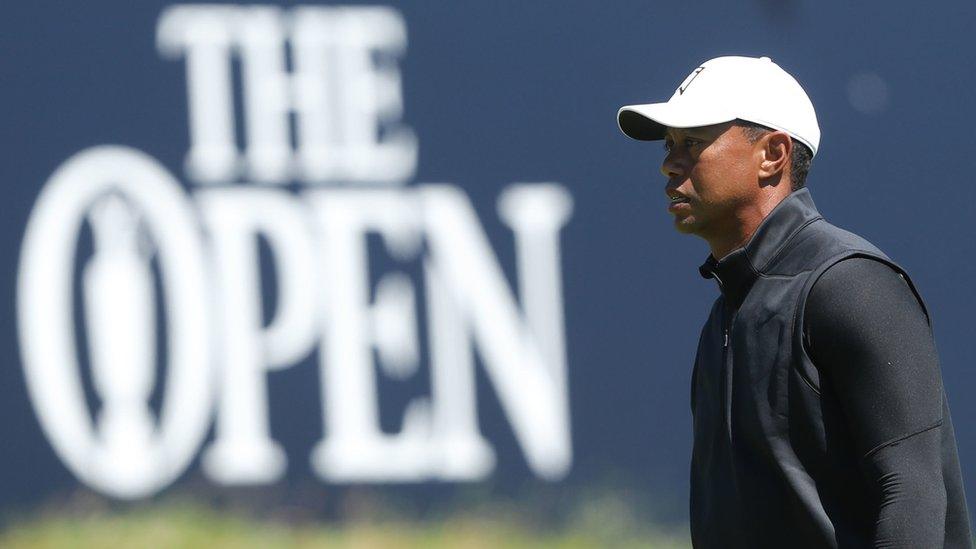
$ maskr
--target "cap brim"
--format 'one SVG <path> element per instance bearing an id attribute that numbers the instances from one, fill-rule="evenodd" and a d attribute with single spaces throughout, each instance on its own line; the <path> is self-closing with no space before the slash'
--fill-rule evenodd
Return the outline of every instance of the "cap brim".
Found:
<path id="1" fill-rule="evenodd" d="M 631 105 L 625 106 L 619 109 L 617 117 L 619 127 L 624 134 L 634 139 L 647 141 L 663 139 L 667 128 L 687 128 L 707 126 L 735 120 L 735 116 L 724 113 L 699 109 L 691 111 L 676 104 L 662 103 Z"/>

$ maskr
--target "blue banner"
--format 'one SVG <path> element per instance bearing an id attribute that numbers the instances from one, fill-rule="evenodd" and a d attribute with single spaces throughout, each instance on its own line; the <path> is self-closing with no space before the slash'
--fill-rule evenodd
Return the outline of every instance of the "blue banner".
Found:
<path id="1" fill-rule="evenodd" d="M 617 477 L 684 518 L 691 439 L 690 374 L 698 333 L 718 289 L 696 271 L 708 252 L 703 242 L 675 233 L 667 210 L 659 144 L 630 141 L 615 126 L 620 105 L 666 100 L 691 68 L 716 55 L 767 55 L 798 78 L 815 105 L 824 136 L 807 184 L 825 217 L 870 239 L 910 272 L 931 312 L 968 492 L 976 490 L 976 407 L 966 395 L 976 384 L 971 356 L 974 253 L 970 224 L 976 205 L 972 127 L 970 39 L 976 6 L 961 1 L 922 11 L 896 3 L 881 9 L 840 2 L 568 3 L 555 2 L 339 4 L 18 3 L 7 7 L 0 34 L 5 206 L 0 237 L 2 304 L 0 403 L 6 449 L 0 458 L 0 506 L 14 507 L 82 486 L 119 500 L 144 500 L 196 477 L 216 489 L 296 483 L 397 487 L 535 482 L 577 486 Z"/>

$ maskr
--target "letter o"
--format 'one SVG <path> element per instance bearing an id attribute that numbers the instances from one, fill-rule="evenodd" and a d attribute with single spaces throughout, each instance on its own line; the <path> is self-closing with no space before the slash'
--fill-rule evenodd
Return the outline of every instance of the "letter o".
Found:
<path id="1" fill-rule="evenodd" d="M 82 151 L 64 162 L 53 174 L 42 189 L 29 220 L 22 245 L 17 290 L 18 330 L 27 388 L 42 427 L 57 454 L 76 477 L 93 488 L 118 498 L 138 498 L 154 494 L 175 480 L 186 469 L 206 436 L 213 407 L 207 281 L 202 243 L 194 210 L 177 180 L 153 158 L 137 150 L 120 146 L 98 146 Z M 72 311 L 73 272 L 78 236 L 87 212 L 95 199 L 114 191 L 139 208 L 156 248 L 163 286 L 168 356 L 166 390 L 149 451 L 152 474 L 138 476 L 118 474 L 98 462 L 100 442 L 86 405 L 80 375 Z"/>

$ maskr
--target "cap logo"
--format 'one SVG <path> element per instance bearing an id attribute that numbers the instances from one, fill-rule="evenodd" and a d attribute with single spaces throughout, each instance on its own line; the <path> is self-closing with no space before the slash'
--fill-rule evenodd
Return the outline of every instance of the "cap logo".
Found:
<path id="1" fill-rule="evenodd" d="M 681 85 L 678 89 L 679 95 L 683 95 L 684 92 L 690 85 L 694 80 L 705 68 L 705 66 L 700 66 L 690 75 L 686 79 Z"/>

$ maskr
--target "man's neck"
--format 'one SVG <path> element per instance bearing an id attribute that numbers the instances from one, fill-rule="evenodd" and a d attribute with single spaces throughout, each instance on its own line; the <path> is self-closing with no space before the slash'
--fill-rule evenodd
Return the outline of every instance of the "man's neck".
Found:
<path id="1" fill-rule="evenodd" d="M 723 259 L 733 251 L 745 245 L 748 241 L 751 234 L 750 233 L 742 238 L 719 243 L 712 240 L 708 241 L 712 257 L 713 257 L 720 261 Z"/>
<path id="2" fill-rule="evenodd" d="M 765 199 L 746 208 L 737 213 L 730 224 L 713 237 L 706 237 L 712 256 L 719 261 L 735 250 L 747 244 L 750 239 L 763 221 L 787 195 L 777 195 L 768 195 Z"/>

